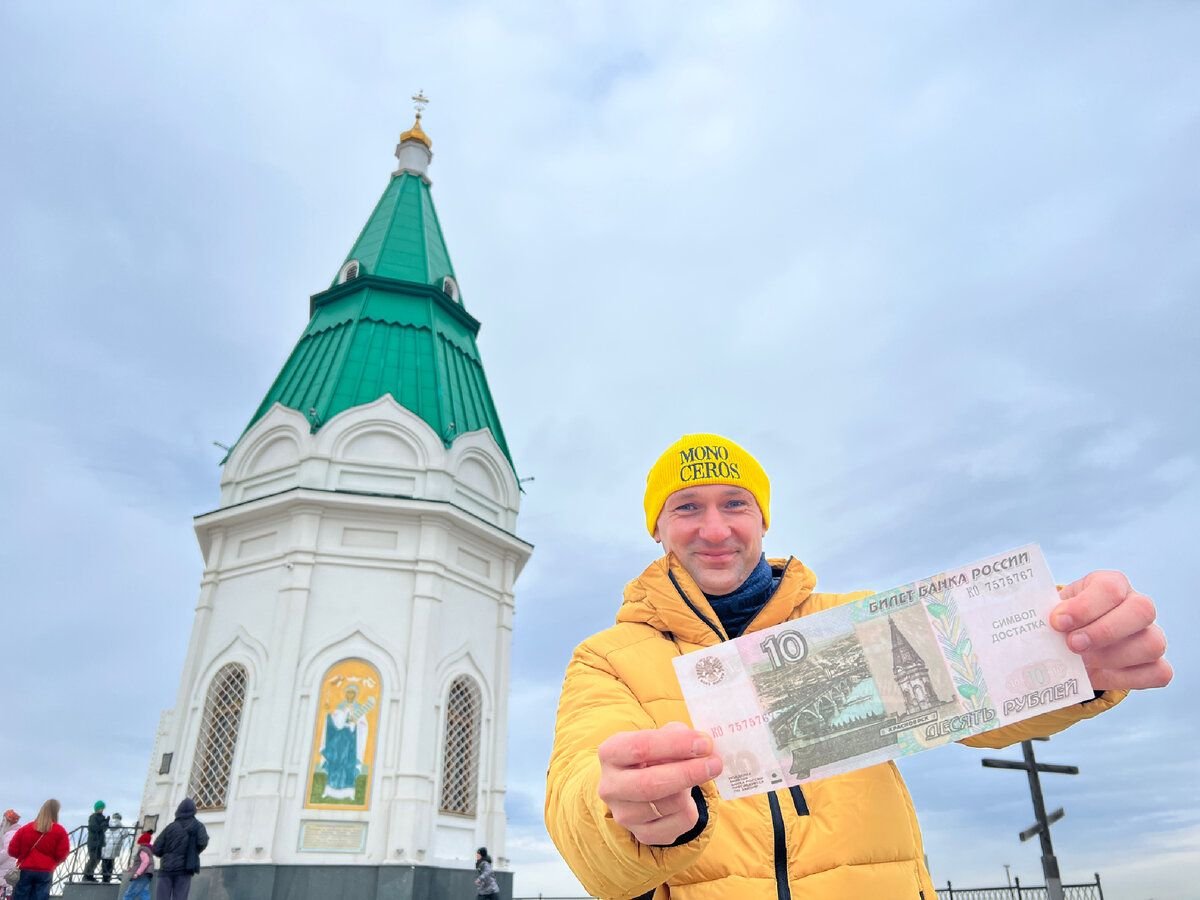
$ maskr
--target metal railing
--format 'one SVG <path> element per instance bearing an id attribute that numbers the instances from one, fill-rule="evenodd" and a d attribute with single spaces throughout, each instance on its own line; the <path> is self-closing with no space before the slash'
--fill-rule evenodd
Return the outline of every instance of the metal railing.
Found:
<path id="1" fill-rule="evenodd" d="M 938 900 L 1049 900 L 1046 885 L 1021 886 L 1019 878 L 1014 878 L 1014 883 L 1010 886 L 967 888 L 954 888 L 949 880 L 944 888 L 936 888 Z M 1064 900 L 1104 900 L 1099 873 L 1094 873 L 1094 882 L 1070 884 L 1063 884 Z M 596 900 L 590 896 L 553 896 L 540 894 L 515 897 L 512 900 Z"/>
<path id="2" fill-rule="evenodd" d="M 937 888 L 938 900 L 1050 900 L 1046 885 L 1021 886 L 1019 877 L 1013 879 L 1014 883 L 1010 886 L 975 888 L 954 888 L 948 879 L 946 888 Z M 1086 883 L 1064 884 L 1063 889 L 1064 900 L 1104 900 L 1099 873 L 1094 873 L 1094 881 Z"/>
<path id="3" fill-rule="evenodd" d="M 87 843 L 87 825 L 80 826 L 69 833 L 70 844 L 72 849 L 67 857 L 55 870 L 52 878 L 50 892 L 51 896 L 61 896 L 68 883 L 81 881 L 88 858 Z M 114 867 L 111 880 L 118 883 L 132 860 L 137 836 L 139 829 L 135 827 L 121 827 L 121 849 L 114 861 Z M 97 879 L 102 865 L 97 864 Z"/>

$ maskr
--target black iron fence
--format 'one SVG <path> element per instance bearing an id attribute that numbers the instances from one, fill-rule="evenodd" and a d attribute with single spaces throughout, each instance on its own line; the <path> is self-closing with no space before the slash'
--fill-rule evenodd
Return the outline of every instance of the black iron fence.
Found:
<path id="1" fill-rule="evenodd" d="M 1019 878 L 1014 878 L 1011 886 L 971 888 L 955 888 L 949 880 L 944 888 L 937 888 L 937 900 L 1050 900 L 1046 885 L 1021 885 Z M 1064 900 L 1103 900 L 1103 893 L 1099 876 L 1096 872 L 1093 882 L 1069 884 L 1063 884 Z M 553 896 L 540 894 L 515 897 L 512 900 L 596 900 L 589 896 Z"/>
<path id="2" fill-rule="evenodd" d="M 55 870 L 52 879 L 50 892 L 52 896 L 61 896 L 67 883 L 82 881 L 88 858 L 87 845 L 87 825 L 80 826 L 69 833 L 71 851 L 62 864 Z M 135 827 L 122 827 L 119 851 L 114 859 L 112 881 L 119 882 L 122 876 L 132 859 L 139 829 Z M 98 880 L 101 876 L 101 865 L 97 864 L 95 875 Z"/>
<path id="3" fill-rule="evenodd" d="M 1012 886 L 977 888 L 955 888 L 948 879 L 946 888 L 937 888 L 938 900 L 1049 900 L 1049 894 L 1045 885 L 1022 886 L 1019 878 L 1014 878 Z M 1099 873 L 1094 873 L 1094 882 L 1067 884 L 1062 885 L 1064 900 L 1104 900 Z"/>

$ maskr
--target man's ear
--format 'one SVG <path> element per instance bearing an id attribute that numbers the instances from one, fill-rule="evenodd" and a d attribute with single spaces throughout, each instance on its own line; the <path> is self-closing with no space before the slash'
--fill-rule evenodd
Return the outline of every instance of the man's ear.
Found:
<path id="1" fill-rule="evenodd" d="M 661 544 L 661 538 L 659 535 L 659 529 L 657 523 L 656 524 L 652 536 L 655 542 Z"/>

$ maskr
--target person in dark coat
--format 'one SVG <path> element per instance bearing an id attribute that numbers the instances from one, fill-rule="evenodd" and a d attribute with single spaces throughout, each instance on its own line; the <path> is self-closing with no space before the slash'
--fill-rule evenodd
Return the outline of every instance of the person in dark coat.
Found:
<path id="1" fill-rule="evenodd" d="M 192 877 L 200 870 L 199 854 L 207 847 L 209 837 L 204 825 L 195 818 L 196 806 L 191 798 L 185 798 L 177 808 L 174 821 L 164 829 L 154 841 L 152 849 L 155 856 L 162 857 L 156 900 L 187 900 Z"/>
<path id="2" fill-rule="evenodd" d="M 87 846 L 88 858 L 82 877 L 82 881 L 95 882 L 95 868 L 100 860 L 107 830 L 109 826 L 109 818 L 104 815 L 105 803 L 101 799 L 94 803 L 94 811 L 88 821 Z"/>

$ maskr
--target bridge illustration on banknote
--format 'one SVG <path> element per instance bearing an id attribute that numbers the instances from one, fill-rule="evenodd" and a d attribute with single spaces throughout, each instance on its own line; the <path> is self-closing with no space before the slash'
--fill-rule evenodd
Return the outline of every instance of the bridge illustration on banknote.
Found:
<path id="1" fill-rule="evenodd" d="M 926 661 L 906 634 L 928 623 L 912 617 L 888 616 L 886 637 L 880 628 L 876 639 L 864 642 L 864 636 L 856 627 L 823 641 L 808 637 L 808 651 L 801 660 L 778 667 L 763 666 L 750 673 L 763 708 L 768 713 L 774 743 L 782 759 L 791 758 L 790 771 L 796 778 L 807 779 L 813 770 L 851 757 L 871 753 L 897 744 L 899 734 L 907 728 L 936 719 L 944 708 L 957 709 L 957 701 L 944 690 L 938 691 Z"/>

